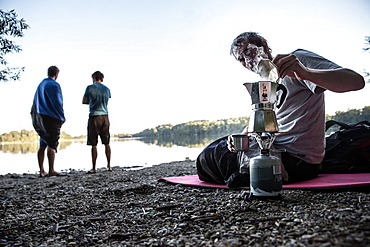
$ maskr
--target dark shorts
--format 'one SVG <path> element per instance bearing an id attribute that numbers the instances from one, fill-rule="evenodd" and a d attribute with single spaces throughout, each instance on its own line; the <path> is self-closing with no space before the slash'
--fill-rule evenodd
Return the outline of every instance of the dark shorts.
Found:
<path id="1" fill-rule="evenodd" d="M 40 126 L 37 130 L 38 133 L 40 137 L 40 146 L 44 146 L 42 147 L 48 146 L 56 150 L 59 144 L 60 132 L 61 126 L 63 125 L 63 121 L 60 120 L 46 115 L 39 114 L 39 126 Z"/>
<path id="2" fill-rule="evenodd" d="M 239 159 L 237 154 L 229 151 L 227 147 L 227 136 L 214 141 L 210 144 L 201 152 L 196 161 L 196 166 L 199 179 L 205 181 L 221 184 L 225 184 L 229 187 L 236 187 L 249 186 L 249 174 L 241 174 L 239 171 Z M 284 151 L 282 154 L 282 162 L 289 176 L 289 183 L 308 180 L 317 177 L 320 171 L 321 164 L 312 164 L 305 162 L 298 158 L 294 157 Z"/>
<path id="3" fill-rule="evenodd" d="M 282 162 L 289 176 L 289 183 L 303 181 L 311 179 L 316 178 L 320 172 L 321 168 L 321 164 L 312 164 L 305 162 L 302 160 L 293 156 L 286 152 L 281 152 L 282 158 Z"/>
<path id="4" fill-rule="evenodd" d="M 35 104 L 33 104 L 31 110 L 32 123 L 35 130 L 41 138 L 40 142 L 40 146 L 44 147 L 48 146 L 56 150 L 58 146 L 59 142 L 58 141 L 60 137 L 60 131 L 62 124 L 63 126 L 64 121 L 45 115 L 37 113 L 36 109 Z"/>
<path id="5" fill-rule="evenodd" d="M 110 140 L 110 134 L 109 130 L 110 128 L 110 124 L 108 115 L 98 115 L 96 116 L 90 116 L 88 122 L 88 130 L 87 145 L 89 145 L 96 146 L 98 142 L 98 137 L 99 135 L 102 143 L 103 144 L 109 144 Z"/>

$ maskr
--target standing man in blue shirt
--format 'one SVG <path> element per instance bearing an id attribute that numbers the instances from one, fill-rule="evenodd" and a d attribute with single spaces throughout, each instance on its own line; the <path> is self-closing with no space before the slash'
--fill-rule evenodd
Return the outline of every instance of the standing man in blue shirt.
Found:
<path id="1" fill-rule="evenodd" d="M 101 141 L 105 146 L 105 152 L 107 160 L 107 167 L 108 171 L 111 171 L 110 160 L 111 156 L 110 139 L 110 124 L 108 114 L 108 109 L 107 107 L 109 99 L 111 95 L 109 88 L 102 84 L 104 76 L 100 71 L 97 71 L 92 74 L 93 84 L 87 86 L 82 102 L 84 104 L 89 104 L 89 110 L 88 131 L 87 144 L 92 146 L 91 152 L 92 158 L 92 169 L 87 173 L 96 173 L 96 160 L 98 155 L 97 150 L 98 136 L 100 136 Z"/>
<path id="2" fill-rule="evenodd" d="M 60 131 L 61 127 L 65 121 L 63 106 L 63 98 L 60 85 L 56 81 L 59 74 L 59 69 L 55 66 L 48 67 L 48 77 L 41 82 L 38 87 L 35 94 L 31 111 L 32 120 L 34 128 L 40 137 L 40 146 L 37 154 L 40 171 L 40 177 L 66 175 L 58 173 L 54 169 L 55 154 L 59 143 L 58 141 L 60 137 Z M 47 150 L 47 155 L 49 163 L 49 172 L 46 174 L 43 165 L 46 148 Z"/>

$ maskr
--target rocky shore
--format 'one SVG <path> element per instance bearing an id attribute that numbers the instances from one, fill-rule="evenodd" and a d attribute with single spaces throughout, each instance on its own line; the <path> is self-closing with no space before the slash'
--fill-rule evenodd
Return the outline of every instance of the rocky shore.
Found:
<path id="1" fill-rule="evenodd" d="M 11 174 L 0 176 L 0 246 L 370 246 L 370 190 L 338 191 L 313 191 L 291 190 L 284 191 L 282 200 L 271 200 L 249 199 L 249 191 L 243 190 L 212 189 L 188 187 L 157 182 L 160 177 L 196 174 L 194 160 L 168 163 L 138 170 L 127 170 L 123 168 L 115 167 L 113 172 L 99 170 L 97 174 L 69 171 L 68 176 L 40 178 L 33 174 L 25 174 L 21 175 Z"/>

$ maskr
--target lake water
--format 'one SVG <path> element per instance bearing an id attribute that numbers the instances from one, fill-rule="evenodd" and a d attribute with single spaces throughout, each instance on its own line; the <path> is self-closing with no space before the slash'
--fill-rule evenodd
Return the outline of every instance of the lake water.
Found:
<path id="1" fill-rule="evenodd" d="M 148 167 L 153 165 L 175 161 L 182 161 L 187 158 L 195 160 L 204 147 L 212 140 L 210 139 L 202 140 L 192 144 L 186 145 L 177 145 L 172 142 L 159 141 L 157 140 L 146 141 L 135 139 L 112 139 L 110 144 L 112 152 L 111 161 L 111 166 L 128 167 Z M 16 173 L 18 174 L 29 173 L 33 174 L 39 172 L 37 157 L 38 143 L 18 144 L 10 143 L 12 144 L 0 144 L 0 174 Z M 55 160 L 55 171 L 67 171 L 71 169 L 87 171 L 91 169 L 91 147 L 86 145 L 86 141 L 64 141 L 60 143 Z M 106 167 L 106 160 L 104 150 L 104 145 L 98 144 L 98 151 L 97 168 Z M 44 166 L 46 171 L 48 170 L 46 152 L 45 157 Z"/>

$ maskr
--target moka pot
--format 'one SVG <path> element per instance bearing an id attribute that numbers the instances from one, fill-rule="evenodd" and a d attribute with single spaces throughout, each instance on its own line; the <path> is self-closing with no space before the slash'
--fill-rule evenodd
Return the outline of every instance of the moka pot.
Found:
<path id="1" fill-rule="evenodd" d="M 250 118 L 249 125 L 249 131 L 257 133 L 264 132 L 278 132 L 278 126 L 274 110 L 275 104 L 277 100 L 277 91 L 282 90 L 283 92 L 280 99 L 280 102 L 283 102 L 286 96 L 286 89 L 281 85 L 275 82 L 269 81 L 259 81 L 252 83 L 245 83 L 243 84 L 247 89 L 252 98 L 253 111 Z"/>

